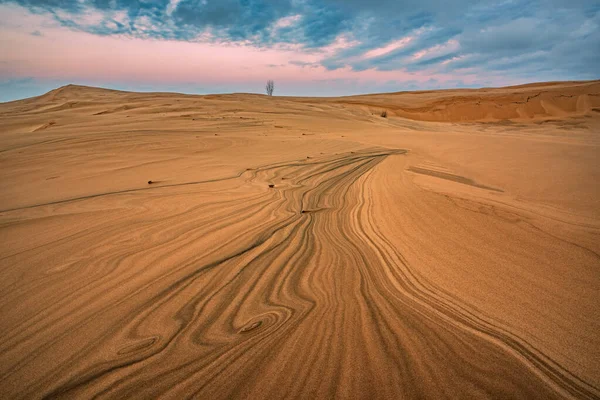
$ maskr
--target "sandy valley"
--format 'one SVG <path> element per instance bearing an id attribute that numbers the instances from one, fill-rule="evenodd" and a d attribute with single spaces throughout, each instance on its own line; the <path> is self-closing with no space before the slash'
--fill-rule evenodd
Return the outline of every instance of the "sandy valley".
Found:
<path id="1" fill-rule="evenodd" d="M 536 84 L 496 89 L 431 91 L 330 98 L 293 98 L 243 94 L 196 96 L 164 93 L 132 93 L 68 85 L 36 98 L 0 104 L 0 397 L 8 399 L 68 398 L 263 399 L 387 398 L 600 398 L 600 81 Z"/>

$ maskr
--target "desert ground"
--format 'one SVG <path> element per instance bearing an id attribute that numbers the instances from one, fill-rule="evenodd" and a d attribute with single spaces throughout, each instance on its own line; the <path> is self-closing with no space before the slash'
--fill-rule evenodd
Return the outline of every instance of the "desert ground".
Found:
<path id="1" fill-rule="evenodd" d="M 241 94 L 197 96 L 163 93 L 135 93 L 69 85 L 35 98 L 0 105 L 0 399 L 74 398 L 249 399 L 553 398 L 600 399 L 600 81 L 543 83 L 495 89 L 428 91 L 331 98 L 299 98 Z"/>

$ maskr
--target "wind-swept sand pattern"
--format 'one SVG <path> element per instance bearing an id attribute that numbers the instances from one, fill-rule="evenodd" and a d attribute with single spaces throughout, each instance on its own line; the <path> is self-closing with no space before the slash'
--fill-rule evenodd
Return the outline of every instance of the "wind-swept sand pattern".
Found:
<path id="1" fill-rule="evenodd" d="M 38 98 L 0 105 L 0 335 L 0 391 L 5 398 L 455 398 L 600 398 L 600 246 L 599 183 L 600 83 L 576 82 L 485 90 L 484 102 L 500 104 L 510 120 L 500 120 L 494 107 L 469 113 L 482 91 L 408 93 L 332 99 L 273 98 L 251 95 L 196 96 L 125 93 L 85 87 L 65 87 Z M 411 100 L 413 109 L 424 110 L 447 102 L 452 110 L 428 118 L 404 108 Z M 390 109 L 390 118 L 379 117 L 382 109 Z M 524 103 L 505 99 L 532 97 Z"/>

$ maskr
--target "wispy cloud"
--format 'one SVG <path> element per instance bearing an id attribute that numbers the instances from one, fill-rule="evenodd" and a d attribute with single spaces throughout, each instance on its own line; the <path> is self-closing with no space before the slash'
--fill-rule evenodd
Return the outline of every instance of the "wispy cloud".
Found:
<path id="1" fill-rule="evenodd" d="M 142 60 L 152 59 L 153 55 L 134 50 L 131 43 L 140 48 L 168 53 L 170 67 L 164 67 L 165 59 L 151 66 L 158 77 L 164 68 L 179 77 L 193 59 L 206 71 L 212 69 L 235 74 L 255 64 L 247 55 L 255 53 L 261 65 L 277 65 L 270 69 L 300 80 L 311 70 L 311 79 L 363 79 L 367 75 L 381 82 L 394 82 L 390 89 L 403 79 L 422 83 L 427 76 L 439 83 L 461 82 L 467 85 L 478 82 L 512 83 L 532 79 L 593 79 L 599 77 L 600 53 L 600 3 L 580 0 L 536 0 L 484 1 L 455 0 L 450 8 L 446 0 L 382 0 L 375 5 L 367 0 L 0 0 L 0 15 L 2 76 L 22 75 L 40 60 L 37 53 L 46 54 L 48 45 L 67 59 L 79 59 L 78 63 L 65 66 L 74 75 L 73 66 L 79 65 L 84 75 L 83 65 L 99 63 L 94 53 L 101 55 L 108 42 L 116 52 L 126 48 Z M 122 53 L 120 65 L 111 65 L 109 71 L 126 79 L 129 66 L 137 64 L 130 55 Z M 38 66 L 39 74 L 51 76 L 61 62 L 57 53 Z M 60 40 L 82 42 L 81 54 L 66 54 L 68 46 L 58 44 Z M 150 65 L 144 62 L 138 75 L 151 79 Z M 195 57 L 165 49 L 192 52 Z M 237 59 L 217 57 L 238 53 Z"/>
<path id="2" fill-rule="evenodd" d="M 393 41 L 382 47 L 372 49 L 366 52 L 363 57 L 366 58 L 371 58 L 378 57 L 382 55 L 387 54 L 395 50 L 406 46 L 414 37 L 408 36 L 401 39 Z"/>

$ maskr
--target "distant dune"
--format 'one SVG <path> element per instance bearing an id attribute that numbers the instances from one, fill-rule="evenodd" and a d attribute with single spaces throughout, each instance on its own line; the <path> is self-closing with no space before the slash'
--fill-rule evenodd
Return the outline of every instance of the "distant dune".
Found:
<path id="1" fill-rule="evenodd" d="M 371 110 L 387 109 L 391 115 L 422 121 L 456 122 L 463 121 L 487 121 L 511 119 L 521 119 L 558 118 L 587 115 L 600 112 L 600 81 L 590 81 L 588 82 L 563 82 L 541 83 L 494 89 L 471 89 L 416 92 L 405 92 L 389 94 L 358 96 L 335 100 L 342 103 L 355 105 Z"/>
<path id="2" fill-rule="evenodd" d="M 403 92 L 384 94 L 374 94 L 333 98 L 286 98 L 303 102 L 330 102 L 355 106 L 363 110 L 375 113 L 385 110 L 393 116 L 422 121 L 450 122 L 539 119 L 589 115 L 595 113 L 600 113 L 600 80 L 577 82 L 556 82 L 538 83 L 500 88 L 466 89 Z M 12 103 L 13 105 L 46 103 L 83 97 L 99 99 L 109 95 L 137 97 L 144 94 L 73 85 L 69 85 L 49 92 L 45 95 Z M 213 98 L 244 96 L 253 96 L 249 94 L 234 94 L 230 95 L 208 95 Z M 149 93 L 153 95 L 176 96 L 178 94 L 161 93 Z M 61 105 L 68 108 L 71 104 Z"/>
<path id="3" fill-rule="evenodd" d="M 283 97 L 243 94 L 194 96 L 170 93 L 136 93 L 70 85 L 33 98 L 0 104 L 0 397 L 10 399 L 69 398 L 331 399 L 472 398 L 599 399 L 600 389 L 600 81 L 540 83 L 495 89 L 422 91 L 330 98 Z"/>

